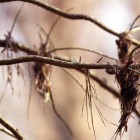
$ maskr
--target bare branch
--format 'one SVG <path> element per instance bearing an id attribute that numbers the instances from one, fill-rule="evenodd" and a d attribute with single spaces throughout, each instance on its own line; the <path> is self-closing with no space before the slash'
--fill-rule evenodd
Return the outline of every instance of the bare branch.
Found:
<path id="1" fill-rule="evenodd" d="M 138 15 L 135 19 L 131 25 L 129 30 L 131 31 L 133 26 L 138 18 L 140 17 L 140 15 Z"/>
<path id="2" fill-rule="evenodd" d="M 54 103 L 52 92 L 50 92 L 50 96 L 51 102 L 52 107 L 55 114 L 62 122 L 65 126 L 72 137 L 74 136 L 73 132 L 68 124 L 61 116 L 57 110 Z"/>
<path id="3" fill-rule="evenodd" d="M 65 50 L 81 50 L 93 53 L 95 53 L 101 56 L 114 60 L 119 60 L 116 58 L 112 58 L 114 57 L 108 56 L 106 55 L 101 52 L 89 49 L 78 47 L 69 47 L 67 48 L 56 48 L 46 53 L 47 54 L 49 54 L 53 52 Z"/>
<path id="4" fill-rule="evenodd" d="M 17 49 L 27 53 L 31 55 L 37 55 L 38 54 L 37 51 L 35 51 L 31 49 L 26 45 L 20 42 L 19 42 L 13 41 L 15 42 L 11 42 L 11 45 L 16 48 L 19 48 Z M 0 40 L 0 47 L 6 47 L 6 40 Z M 9 47 L 9 46 L 8 45 L 8 47 Z"/>
<path id="5" fill-rule="evenodd" d="M 110 93 L 114 95 L 114 97 L 119 98 L 120 98 L 120 96 L 118 90 L 117 90 L 110 85 L 102 78 L 98 75 L 98 77 L 95 72 L 91 71 L 90 72 L 90 77 L 94 80 L 102 87 L 109 91 Z M 54 58 L 57 59 L 65 61 L 72 62 L 72 59 L 66 56 L 58 55 L 56 53 Z M 84 74 L 85 76 L 86 71 L 83 69 L 75 69 L 78 71 Z"/>
<path id="6" fill-rule="evenodd" d="M 111 69 L 112 67 L 108 64 L 102 64 L 96 63 L 98 64 L 90 63 L 86 63 L 72 62 L 68 62 L 64 61 L 51 58 L 47 57 L 45 57 L 34 55 L 29 55 L 25 56 L 18 57 L 6 59 L 0 59 L 0 65 L 8 65 L 20 63 L 29 62 L 36 62 L 50 64 L 56 66 L 67 68 L 76 69 L 83 69 L 81 68 L 90 69 Z M 116 65 L 111 65 L 114 67 L 116 67 Z"/>
<path id="7" fill-rule="evenodd" d="M 106 82 L 105 83 L 103 79 L 98 76 L 98 78 L 92 71 L 91 74 L 92 79 L 93 79 L 98 82 L 101 86 L 110 92 L 114 94 L 115 97 L 119 98 L 120 96 L 117 90 L 113 88 L 111 87 L 113 86 L 109 86 Z M 30 49 L 25 45 L 21 43 L 17 42 L 14 42 L 16 47 L 20 50 L 27 53 L 28 54 L 32 54 L 36 55 L 37 53 L 37 51 L 35 51 L 31 49 Z M 54 56 L 55 59 L 64 60 L 62 61 L 72 62 L 70 58 L 69 57 L 56 54 Z M 0 40 L 0 46 L 5 47 L 6 43 L 5 40 Z M 77 69 L 79 71 L 84 74 L 85 74 L 85 72 L 81 70 Z"/>
<path id="8" fill-rule="evenodd" d="M 140 44 L 140 42 L 138 40 L 134 39 L 126 38 L 127 41 L 130 41 L 134 44 L 132 45 L 139 46 Z"/>
<path id="9" fill-rule="evenodd" d="M 16 138 L 11 132 L 4 128 L 0 128 L 0 132 L 1 131 L 9 135 L 9 136 L 13 136 L 11 137 Z"/>
<path id="10" fill-rule="evenodd" d="M 118 91 L 110 85 L 102 78 L 98 75 L 98 77 L 92 70 L 90 73 L 90 77 L 97 82 L 98 82 L 99 85 L 103 87 L 103 88 L 107 90 L 117 98 L 120 98 L 120 95 Z M 82 73 L 85 74 L 85 71 L 81 69 L 82 70 L 78 70 Z"/>
<path id="11" fill-rule="evenodd" d="M 140 118 L 140 111 L 138 107 L 136 106 L 134 109 L 134 111 L 139 118 Z"/>
<path id="12" fill-rule="evenodd" d="M 110 85 L 103 80 L 104 79 L 98 76 L 98 78 L 94 72 L 91 72 L 90 74 L 91 78 L 97 82 L 98 82 L 98 84 L 107 90 L 117 98 L 120 98 L 120 95 L 118 91 Z M 20 50 L 27 53 L 28 54 L 30 54 L 37 55 L 37 51 L 35 51 L 29 48 L 25 45 L 23 43 L 15 42 L 14 41 L 14 45 Z M 66 56 L 64 56 L 56 54 L 54 56 L 55 59 L 64 60 L 62 61 L 72 62 L 72 59 L 71 59 Z M 0 40 L 0 46 L 5 47 L 6 43 L 6 41 L 4 40 Z M 85 73 L 84 69 L 75 69 L 84 74 L 85 74 Z M 135 109 L 134 112 L 139 116 L 140 116 L 139 112 Z M 111 64 L 109 68 L 111 69 L 112 68 Z M 78 62 L 77 64 L 79 64 Z M 136 44 L 137 46 L 137 43 Z"/>
<path id="13" fill-rule="evenodd" d="M 46 40 L 44 44 L 44 46 L 46 46 L 48 42 L 49 39 L 50 41 L 50 36 L 55 26 L 61 17 L 60 15 L 54 22 L 50 29 L 49 33 L 47 34 L 46 35 Z M 69 8 L 71 9 L 66 10 L 66 12 L 68 12 L 74 8 Z"/>
<path id="14" fill-rule="evenodd" d="M 119 60 L 116 58 L 114 58 L 110 56 L 106 55 L 101 52 L 89 49 L 78 47 L 70 47 L 66 48 L 57 48 L 52 50 L 48 52 L 46 52 L 46 56 L 51 53 L 58 51 L 65 50 L 81 50 L 93 53 L 95 53 L 101 56 L 114 60 Z M 37 51 L 33 51 L 35 50 L 29 48 L 29 47 L 22 43 L 18 42 L 15 41 L 13 45 L 12 43 L 12 45 L 22 51 L 31 55 L 37 55 Z M 5 47 L 6 45 L 6 41 L 4 40 L 0 40 L 0 45 L 1 47 Z M 40 26 L 38 27 L 42 29 Z"/>
<path id="15" fill-rule="evenodd" d="M 72 77 L 83 90 L 85 93 L 86 91 L 86 90 L 79 79 L 75 76 L 72 72 L 65 68 L 63 68 L 64 71 Z M 114 108 L 106 103 L 101 99 L 99 99 L 101 98 L 96 95 L 95 98 L 96 99 L 105 106 L 113 110 L 118 111 L 119 109 Z"/>
<path id="16" fill-rule="evenodd" d="M 91 72 L 90 75 L 91 73 L 91 78 L 95 80 L 97 82 L 104 88 L 114 95 L 115 97 L 119 98 L 120 96 L 118 91 L 111 86 L 109 85 L 101 78 L 99 76 L 97 77 L 95 73 Z M 25 45 L 21 43 L 17 42 L 14 42 L 16 47 L 20 50 L 27 53 L 28 54 L 32 54 L 37 55 L 37 51 L 35 51 L 31 49 L 30 49 Z M 72 58 L 71 60 L 69 57 L 56 54 L 54 56 L 55 59 L 64 60 L 62 61 L 72 62 Z M 6 43 L 6 41 L 4 40 L 0 40 L 0 46 L 5 47 Z M 76 69 L 79 71 L 84 74 L 85 74 L 85 71 L 84 70 Z"/>
<path id="17" fill-rule="evenodd" d="M 119 37 L 119 33 L 118 33 L 107 27 L 100 22 L 95 18 L 94 18 L 91 16 L 86 15 L 82 14 L 73 14 L 60 10 L 60 9 L 50 5 L 44 2 L 42 2 L 38 0 L 17 0 L 17 1 L 21 1 L 34 4 L 44 9 L 54 13 L 68 19 L 75 20 L 86 20 L 91 22 L 95 24 L 101 28 L 102 29 L 111 34 Z M 0 3 L 9 2 L 15 1 L 16 0 L 0 0 Z"/>
<path id="18" fill-rule="evenodd" d="M 24 4 L 23 2 L 18 12 L 15 17 L 12 27 L 10 33 L 12 34 L 13 29 L 14 27 L 19 14 L 20 14 L 21 11 L 24 5 Z"/>
<path id="19" fill-rule="evenodd" d="M 111 86 L 109 85 L 101 78 L 99 76 L 97 77 L 95 73 L 91 72 L 91 78 L 95 80 L 97 82 L 104 88 L 110 92 L 113 93 L 114 96 L 118 98 L 120 97 L 119 92 Z M 35 51 L 31 49 L 30 49 L 25 45 L 21 43 L 17 42 L 14 42 L 16 47 L 20 50 L 28 54 L 30 54 L 37 55 L 37 51 Z M 55 59 L 64 60 L 62 61 L 72 62 L 72 58 L 71 60 L 69 57 L 56 54 L 54 56 Z M 0 40 L 0 46 L 5 47 L 6 43 L 6 41 L 4 40 Z M 84 70 L 76 69 L 79 71 L 84 74 L 85 74 L 85 71 Z"/>
<path id="20" fill-rule="evenodd" d="M 21 134 L 19 133 L 18 129 L 15 128 L 9 123 L 1 116 L 0 117 L 0 123 L 4 126 L 10 131 L 11 131 L 18 140 L 25 140 Z"/>

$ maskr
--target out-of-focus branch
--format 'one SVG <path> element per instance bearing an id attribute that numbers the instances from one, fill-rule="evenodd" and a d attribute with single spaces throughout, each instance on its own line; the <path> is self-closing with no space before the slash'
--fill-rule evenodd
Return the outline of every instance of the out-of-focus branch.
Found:
<path id="1" fill-rule="evenodd" d="M 104 81 L 103 79 L 98 76 L 97 78 L 96 74 L 91 71 L 91 78 L 96 81 L 104 88 L 115 95 L 115 96 L 119 98 L 120 97 L 118 91 L 110 86 L 105 82 Z M 35 51 L 31 49 L 30 49 L 25 45 L 21 43 L 17 42 L 14 42 L 16 47 L 18 47 L 16 48 L 28 54 L 30 54 L 37 55 L 37 51 Z M 56 54 L 54 56 L 55 59 L 66 61 L 68 62 L 72 62 L 74 61 L 70 58 L 69 57 Z M 0 40 L 0 46 L 5 47 L 6 43 L 6 41 L 4 40 Z M 80 70 L 81 69 L 76 69 L 79 71 L 84 74 L 85 74 L 85 72 Z"/>
<path id="2" fill-rule="evenodd" d="M 80 50 L 89 52 L 98 54 L 99 55 L 113 60 L 117 60 L 117 59 L 110 56 L 106 55 L 101 52 L 89 49 L 78 47 L 69 47 L 67 48 L 56 48 L 46 53 L 46 56 L 51 53 L 58 51 L 67 50 Z M 29 48 L 24 44 L 19 42 L 13 41 L 15 42 L 10 42 L 13 43 L 12 46 L 18 49 L 19 50 L 20 50 L 31 55 L 37 55 L 38 54 L 37 51 L 34 50 Z M 5 47 L 6 45 L 6 40 L 0 40 L 0 47 Z"/>
<path id="3" fill-rule="evenodd" d="M 115 97 L 120 98 L 120 94 L 119 93 L 117 89 L 116 91 L 116 89 L 112 87 L 113 86 L 109 84 L 106 82 L 107 81 L 102 78 L 98 76 L 92 71 L 90 71 L 90 77 L 94 80 L 101 86 L 115 96 Z M 83 70 L 78 70 L 82 73 L 85 74 L 85 71 Z"/>
<path id="4" fill-rule="evenodd" d="M 104 30 L 111 34 L 119 37 L 119 33 L 118 33 L 107 27 L 100 22 L 95 18 L 94 17 L 82 14 L 73 14 L 60 10 L 60 9 L 50 5 L 45 2 L 42 2 L 38 0 L 15 0 L 17 1 L 21 1 L 34 4 L 44 9 L 54 13 L 68 19 L 75 20 L 85 20 L 90 21 L 98 26 Z M 16 1 L 14 0 L 0 0 L 0 3 L 9 2 Z"/>
<path id="5" fill-rule="evenodd" d="M 16 128 L 15 128 L 9 123 L 1 116 L 0 117 L 0 123 L 5 127 L 11 132 L 13 133 L 15 137 L 19 140 L 25 140 L 23 137 Z"/>
<path id="6" fill-rule="evenodd" d="M 18 17 L 24 5 L 24 3 L 22 3 L 22 4 L 18 12 L 19 13 L 17 13 L 12 26 L 11 29 L 10 34 L 12 34 L 13 29 L 17 20 Z"/>
<path id="7" fill-rule="evenodd" d="M 11 45 L 17 49 L 24 52 L 29 54 L 32 55 L 37 55 L 38 54 L 37 51 L 35 51 L 31 49 L 26 45 L 22 43 L 14 41 L 15 42 L 11 42 Z M 6 47 L 6 40 L 0 40 L 0 47 Z M 9 46 L 8 45 L 8 47 L 9 47 Z"/>
<path id="8" fill-rule="evenodd" d="M 110 85 L 105 82 L 104 79 L 98 76 L 93 72 L 91 70 L 90 75 L 90 77 L 97 82 L 98 82 L 99 85 L 103 87 L 103 88 L 107 90 L 117 98 L 120 98 L 120 95 L 118 91 Z M 31 49 L 30 49 L 25 45 L 21 43 L 17 42 L 14 42 L 14 45 L 20 50 L 28 54 L 38 55 L 37 51 L 35 51 Z M 64 62 L 64 64 L 66 60 L 68 62 L 72 64 L 73 64 L 73 60 L 70 58 L 69 57 L 56 54 L 55 53 L 54 57 L 57 62 L 57 63 L 65 61 Z M 0 65 L 2 65 L 1 63 L 6 63 L 4 62 L 9 63 L 4 65 L 10 65 L 10 63 L 13 64 L 15 63 L 14 61 L 16 61 L 16 63 L 17 63 L 21 62 L 25 62 L 25 61 L 24 57 L 22 60 L 23 61 L 16 59 L 18 60 L 1 60 L 0 62 L 1 62 Z M 47 62 L 51 62 L 51 59 L 50 58 L 46 58 L 46 57 L 42 59 L 42 57 L 39 58 L 39 56 L 34 56 L 32 57 L 37 57 L 32 59 L 34 59 L 35 62 L 35 59 L 36 59 L 36 62 L 39 62 L 46 63 L 45 60 L 48 59 L 50 59 Z M 112 66 L 107 64 L 105 65 L 100 64 L 100 67 L 102 70 L 104 66 L 104 68 L 108 68 L 112 69 Z M 0 40 L 0 46 L 5 47 L 6 41 L 4 40 Z M 77 68 L 77 70 L 75 66 L 74 65 L 74 69 L 75 69 L 84 74 L 85 74 L 85 73 L 84 69 Z M 140 115 L 136 108 L 134 111 L 140 118 Z M 78 62 L 74 63 L 79 65 L 82 65 Z M 33 61 L 33 60 L 30 59 L 30 61 Z M 29 60 L 26 61 L 26 62 L 29 62 Z M 48 64 L 52 64 L 50 63 L 48 63 Z M 62 61 L 57 61 L 60 60 Z M 31 57 L 30 55 L 29 57 Z M 116 66 L 115 64 L 114 66 Z M 37 58 L 38 57 L 38 60 Z M 59 60 L 56 60 L 57 59 Z"/>
<path id="9" fill-rule="evenodd" d="M 63 68 L 64 71 L 74 79 L 77 83 L 83 90 L 86 94 L 86 89 L 82 84 L 81 82 L 72 72 L 65 68 Z M 100 97 L 96 95 L 95 98 L 96 99 L 105 106 L 113 110 L 118 111 L 119 109 L 114 108 L 103 101 Z"/>
<path id="10" fill-rule="evenodd" d="M 8 65 L 20 63 L 29 62 L 36 62 L 50 64 L 56 66 L 67 68 L 74 69 L 83 69 L 81 68 L 88 69 L 112 69 L 112 66 L 114 67 L 118 66 L 115 64 L 111 66 L 112 65 L 107 64 L 91 63 L 86 63 L 72 62 L 68 62 L 64 61 L 51 58 L 47 57 L 45 57 L 34 55 L 26 55 L 28 56 L 24 56 L 12 58 L 4 59 L 0 59 L 0 65 Z"/>
<path id="11" fill-rule="evenodd" d="M 139 118 L 140 118 L 140 111 L 138 107 L 136 106 L 133 111 L 134 111 Z"/>
<path id="12" fill-rule="evenodd" d="M 16 1 L 21 1 L 34 4 L 41 7 L 42 8 L 54 13 L 68 19 L 75 20 L 86 20 L 91 22 L 95 24 L 100 28 L 111 34 L 116 36 L 120 38 L 123 33 L 124 32 L 120 33 L 119 33 L 107 27 L 103 24 L 100 22 L 95 18 L 91 16 L 82 14 L 74 14 L 66 12 L 48 4 L 44 2 L 42 2 L 38 0 L 18 0 Z M 128 41 L 131 41 L 133 44 L 137 46 L 140 45 L 140 42 L 134 39 L 128 38 L 124 38 Z M 15 1 L 17 0 L 0 0 L 0 3 L 2 3 Z"/>
<path id="13" fill-rule="evenodd" d="M 134 39 L 126 38 L 127 41 L 130 41 L 134 44 L 132 45 L 139 46 L 140 44 L 140 42 L 138 40 Z"/>
<path id="14" fill-rule="evenodd" d="M 91 75 L 90 75 L 92 79 L 99 83 L 100 85 L 114 95 L 115 97 L 120 98 L 119 92 L 111 86 L 109 85 L 101 78 L 98 76 L 97 78 L 96 74 L 94 74 L 91 70 Z M 35 51 L 31 49 L 30 49 L 25 45 L 21 43 L 15 42 L 14 41 L 15 46 L 20 50 L 28 54 L 31 54 L 36 55 L 37 53 L 37 51 Z M 62 56 L 62 55 L 55 54 L 54 57 L 56 59 L 65 61 L 69 62 L 73 62 L 72 59 L 66 56 Z M 5 47 L 6 43 L 6 41 L 4 40 L 0 40 L 0 46 Z M 84 74 L 85 74 L 85 71 L 80 69 L 76 69 L 79 71 Z M 110 68 L 112 68 L 111 66 Z"/>
<path id="15" fill-rule="evenodd" d="M 1 131 L 5 133 L 14 138 L 16 138 L 10 131 L 4 128 L 0 128 L 0 132 Z"/>
<path id="16" fill-rule="evenodd" d="M 99 55 L 113 60 L 119 60 L 116 58 L 114 58 L 110 56 L 106 55 L 101 52 L 89 49 L 78 47 L 70 47 L 66 48 L 56 48 L 46 53 L 47 54 L 49 54 L 57 51 L 68 50 L 80 50 L 89 52 L 98 54 Z"/>
<path id="17" fill-rule="evenodd" d="M 114 95 L 115 97 L 120 98 L 119 92 L 111 86 L 106 83 L 103 79 L 104 78 L 100 78 L 99 75 L 97 78 L 96 74 L 94 74 L 91 70 L 91 75 L 90 75 L 92 79 L 93 79 L 97 82 L 104 88 Z M 21 43 L 17 42 L 14 42 L 15 47 L 18 47 L 16 48 L 28 54 L 30 54 L 37 55 L 37 51 L 35 51 L 31 49 L 30 49 L 25 45 Z M 69 57 L 56 54 L 54 56 L 55 60 L 59 63 L 56 59 L 61 60 L 60 62 L 66 61 L 68 62 L 72 62 L 74 61 L 70 58 Z M 6 41 L 4 40 L 0 40 L 0 46 L 5 47 L 6 43 Z M 79 71 L 84 74 L 85 74 L 85 71 L 81 69 L 76 69 Z M 9 63 L 11 61 L 11 63 L 15 63 L 13 62 L 14 60 L 9 60 L 9 62 L 7 61 Z M 112 68 L 112 66 L 106 64 L 106 66 L 110 66 L 107 68 Z M 40 62 L 41 62 L 41 58 L 37 60 L 39 61 Z M 76 64 L 81 65 L 81 64 L 77 62 Z M 103 67 L 100 63 L 100 67 L 103 68 Z M 5 63 L 5 61 L 4 59 L 2 63 Z M 21 61 L 17 59 L 16 61 Z M 22 61 L 24 62 L 24 58 Z M 49 59 L 51 60 L 50 57 Z M 2 65 L 1 62 L 0 64 Z M 36 55 L 35 57 L 37 57 Z M 7 65 L 6 63 L 5 65 Z M 97 65 L 99 65 L 98 63 Z M 75 66 L 74 68 L 76 68 Z M 35 62 L 35 59 L 34 60 Z M 43 64 L 43 61 L 42 62 Z"/>
<path id="18" fill-rule="evenodd" d="M 73 62 L 69 62 L 61 60 L 51 58 L 47 57 L 40 56 L 36 55 L 28 55 L 19 57 L 4 59 L 0 59 L 0 65 L 10 65 L 19 63 L 30 62 L 35 62 L 44 63 L 52 65 L 66 68 L 75 69 L 115 69 L 113 68 L 117 67 L 117 64 L 109 65 L 111 64 L 105 63 L 100 64 L 98 63 L 89 63 Z M 135 66 L 136 65 L 132 65 L 130 68 Z M 137 64 L 138 68 L 140 64 Z"/>
<path id="19" fill-rule="evenodd" d="M 102 78 L 98 75 L 99 76 L 95 75 L 97 74 L 92 71 L 90 71 L 90 77 L 94 80 L 102 87 L 108 91 L 112 94 L 115 96 L 113 97 L 120 98 L 120 95 L 118 91 L 110 85 Z M 69 58 L 70 57 L 55 54 L 54 58 L 57 59 L 70 62 L 73 62 L 73 59 Z M 87 72 L 83 69 L 75 69 L 78 71 L 84 74 Z"/>
<path id="20" fill-rule="evenodd" d="M 98 76 L 92 71 L 90 71 L 90 77 L 94 80 L 102 87 L 108 91 L 110 92 L 108 93 L 110 93 L 115 97 L 119 99 L 120 99 L 121 96 L 120 95 L 118 91 L 106 82 L 105 81 L 104 79 L 99 76 Z M 66 56 L 58 55 L 56 53 L 54 58 L 67 61 L 72 61 L 72 59 Z M 133 111 L 134 111 L 136 115 L 140 118 L 140 112 L 137 106 L 136 106 Z M 85 71 L 82 69 L 77 69 L 78 71 L 84 74 L 85 74 Z"/>

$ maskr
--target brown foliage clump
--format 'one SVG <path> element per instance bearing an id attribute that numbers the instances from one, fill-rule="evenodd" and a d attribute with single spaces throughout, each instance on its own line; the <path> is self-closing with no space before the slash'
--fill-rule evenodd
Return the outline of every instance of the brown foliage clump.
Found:
<path id="1" fill-rule="evenodd" d="M 115 140 L 117 136 L 119 132 L 120 133 L 120 137 L 122 136 L 121 133 L 121 132 L 124 127 L 124 131 L 127 131 L 127 124 L 128 120 L 131 116 L 132 111 L 133 111 L 136 106 L 137 101 L 138 103 L 139 95 L 139 85 L 138 80 L 139 82 L 139 77 L 138 73 L 135 72 L 130 70 L 129 67 L 133 64 L 135 64 L 133 56 L 129 55 L 128 54 L 125 58 L 120 61 L 119 62 L 118 66 L 116 70 L 116 77 L 118 84 L 120 88 L 120 93 L 121 97 L 120 99 L 121 113 L 121 117 L 119 123 L 120 123 L 117 130 L 115 134 L 116 135 Z"/>

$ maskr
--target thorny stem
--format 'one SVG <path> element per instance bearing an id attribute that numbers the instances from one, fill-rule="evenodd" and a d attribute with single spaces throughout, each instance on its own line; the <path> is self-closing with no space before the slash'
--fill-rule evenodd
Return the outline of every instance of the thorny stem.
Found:
<path id="1" fill-rule="evenodd" d="M 0 123 L 10 131 L 11 131 L 18 140 L 25 140 L 23 137 L 16 128 L 15 128 L 9 123 L 1 116 L 0 117 Z"/>

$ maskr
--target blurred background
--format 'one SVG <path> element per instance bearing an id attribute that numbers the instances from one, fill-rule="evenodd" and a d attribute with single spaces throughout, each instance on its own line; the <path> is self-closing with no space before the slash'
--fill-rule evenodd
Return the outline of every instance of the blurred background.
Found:
<path id="1" fill-rule="evenodd" d="M 74 138 L 71 137 L 62 122 L 58 119 L 48 103 L 44 104 L 45 114 L 41 105 L 41 99 L 37 92 L 35 87 L 32 67 L 32 63 L 30 63 L 32 77 L 30 80 L 28 65 L 26 62 L 25 64 L 21 64 L 24 75 L 25 83 L 22 77 L 18 77 L 15 67 L 13 65 L 13 84 L 16 92 L 12 95 L 10 84 L 5 89 L 7 78 L 7 66 L 3 66 L 0 70 L 0 96 L 5 91 L 5 95 L 0 105 L 0 114 L 9 122 L 20 131 L 26 140 L 73 140 L 71 139 L 80 140 L 84 140 L 86 139 L 91 140 L 95 139 L 90 117 L 89 118 L 89 123 L 91 130 L 88 128 L 86 108 L 84 105 L 83 117 L 81 116 L 83 103 L 85 94 L 75 81 L 59 67 L 53 67 L 53 70 L 51 80 L 51 84 L 52 92 L 57 110 L 72 129 L 74 134 Z M 72 13 L 87 14 L 95 17 L 107 26 L 118 32 L 121 32 L 128 29 L 135 18 L 139 15 L 140 11 L 139 9 L 140 1 L 136 0 L 130 1 L 126 1 L 119 0 L 115 1 L 105 0 L 56 0 L 45 0 L 45 2 L 61 9 L 66 10 L 70 8 L 75 8 L 69 12 Z M 84 20 L 72 20 L 61 18 L 55 27 L 50 37 L 55 47 L 82 47 L 103 52 L 105 54 L 117 58 L 117 46 L 115 43 L 116 37 L 102 30 L 92 23 Z M 16 41 L 21 42 L 33 49 L 35 45 L 38 49 L 40 45 L 40 40 L 37 31 L 37 24 L 41 25 L 47 33 L 58 15 L 52 13 L 32 4 L 26 3 L 25 4 L 18 18 L 12 34 L 13 37 Z M 22 3 L 23 2 L 12 2 L 8 3 L 0 3 L 0 39 L 4 39 L 4 34 L 7 34 L 7 31 L 10 31 L 14 18 L 18 11 Z M 115 132 L 117 127 L 105 121 L 106 127 L 104 125 L 101 120 L 95 107 L 93 105 L 93 114 L 95 131 L 97 140 L 107 140 L 111 139 Z M 75 57 L 79 59 L 81 55 L 81 62 L 95 63 L 102 57 L 92 53 L 74 50 L 68 51 L 59 51 L 58 54 L 65 55 L 69 57 Z M 140 140 L 140 134 L 138 132 L 140 125 L 138 124 L 139 120 L 133 112 L 132 116 L 136 119 L 130 118 L 128 122 L 128 132 L 123 135 L 122 140 Z M 118 109 L 120 108 L 118 99 L 114 98 L 114 96 L 104 89 L 95 81 L 96 92 L 99 97 L 113 107 Z M 120 118 L 120 111 L 115 111 L 108 108 L 101 104 L 100 102 L 96 101 L 98 107 L 106 119 L 117 125 Z M 115 77 L 109 75 L 103 70 L 94 70 L 100 77 L 104 77 L 111 86 L 118 90 L 117 83 L 115 82 Z M 27 111 L 30 88 L 32 84 L 32 96 L 29 117 L 27 120 Z M 71 70 L 83 84 L 85 87 L 85 76 L 73 70 Z M 5 140 L 11 140 L 14 139 L 0 131 L 0 139 Z M 105 63 L 107 62 L 114 63 L 116 62 L 105 58 L 103 58 L 100 63 Z M 135 33 L 134 37 L 139 40 L 139 33 Z M 135 25 L 139 25 L 139 19 Z M 1 54 L 1 58 L 3 58 L 5 54 Z M 20 93 L 20 98 L 16 93 Z M 20 53 L 20 55 L 25 55 L 24 53 Z M 120 139 L 119 135 L 116 139 Z"/>

